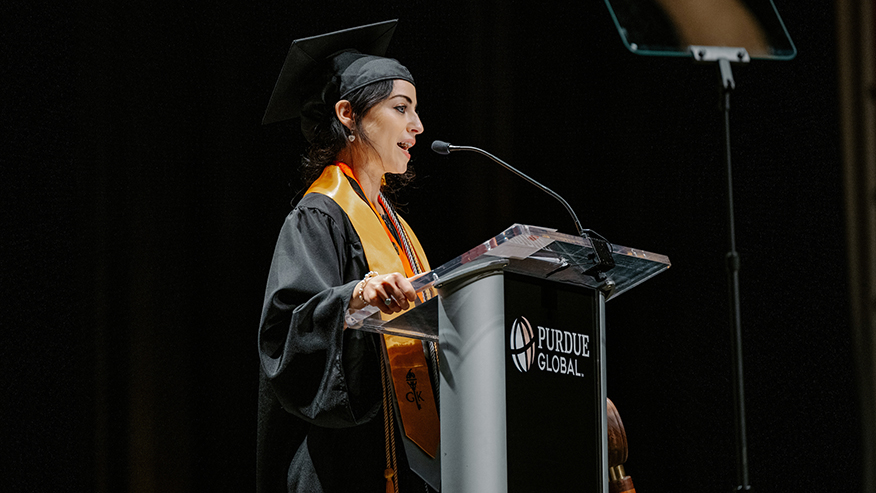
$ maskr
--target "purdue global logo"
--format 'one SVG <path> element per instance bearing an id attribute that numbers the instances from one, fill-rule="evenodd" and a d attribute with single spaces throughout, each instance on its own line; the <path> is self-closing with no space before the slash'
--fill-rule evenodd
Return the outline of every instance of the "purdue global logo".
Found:
<path id="1" fill-rule="evenodd" d="M 526 317 L 520 316 L 512 324 L 510 333 L 509 346 L 511 358 L 518 371 L 527 373 L 533 366 L 533 362 L 538 370 L 553 373 L 564 374 L 579 377 L 586 377 L 578 369 L 579 358 L 589 358 L 589 335 L 539 326 L 535 332 Z"/>
<path id="2" fill-rule="evenodd" d="M 534 357 L 534 341 L 533 332 L 530 323 L 526 318 L 521 316 L 516 319 L 512 325 L 510 339 L 510 349 L 513 362 L 517 369 L 522 372 L 527 372 L 532 364 Z"/>

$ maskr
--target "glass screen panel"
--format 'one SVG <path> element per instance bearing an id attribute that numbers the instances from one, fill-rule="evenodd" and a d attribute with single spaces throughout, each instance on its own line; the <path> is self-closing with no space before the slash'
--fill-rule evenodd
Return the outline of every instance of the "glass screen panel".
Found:
<path id="1" fill-rule="evenodd" d="M 796 50 L 772 0 L 605 0 L 624 43 L 629 50 L 637 54 L 660 56 L 691 56 L 689 46 L 744 47 L 752 58 L 771 59 L 792 59 L 796 54 Z"/>

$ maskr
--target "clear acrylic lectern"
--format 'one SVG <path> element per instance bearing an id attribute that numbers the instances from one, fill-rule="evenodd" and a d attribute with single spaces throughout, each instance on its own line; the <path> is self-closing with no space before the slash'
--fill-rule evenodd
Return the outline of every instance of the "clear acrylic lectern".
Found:
<path id="1" fill-rule="evenodd" d="M 415 280 L 414 288 L 423 295 L 416 307 L 387 320 L 373 306 L 347 315 L 347 327 L 439 342 L 441 445 L 441 489 L 442 493 L 562 491 L 608 491 L 605 367 L 605 301 L 627 291 L 670 267 L 669 259 L 662 255 L 616 245 L 610 247 L 615 266 L 603 274 L 592 269 L 598 258 L 589 239 L 517 223 L 505 231 Z"/>

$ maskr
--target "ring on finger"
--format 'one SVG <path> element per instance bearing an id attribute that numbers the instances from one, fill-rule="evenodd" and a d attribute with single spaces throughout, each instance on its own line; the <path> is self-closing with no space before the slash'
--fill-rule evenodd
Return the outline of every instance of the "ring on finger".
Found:
<path id="1" fill-rule="evenodd" d="M 388 298 L 384 300 L 384 301 L 387 306 L 391 305 L 393 301 L 392 298 Z"/>

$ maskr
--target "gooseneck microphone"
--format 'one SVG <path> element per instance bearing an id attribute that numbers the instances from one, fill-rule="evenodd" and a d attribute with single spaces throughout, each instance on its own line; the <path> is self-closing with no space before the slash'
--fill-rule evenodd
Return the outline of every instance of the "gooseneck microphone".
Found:
<path id="1" fill-rule="evenodd" d="M 464 151 L 473 151 L 484 155 L 517 175 L 551 196 L 560 201 L 572 217 L 579 235 L 583 237 L 588 237 L 587 231 L 582 228 L 577 216 L 567 201 L 559 195 L 537 181 L 530 177 L 493 155 L 479 148 L 467 146 L 456 146 L 440 140 L 434 140 L 430 148 L 435 152 L 442 155 L 449 155 L 451 151 L 463 150 Z"/>
<path id="2" fill-rule="evenodd" d="M 556 199 L 564 206 L 572 218 L 579 236 L 589 239 L 594 250 L 595 264 L 583 273 L 593 275 L 596 279 L 605 280 L 605 272 L 614 267 L 615 263 L 612 254 L 612 248 L 607 240 L 594 231 L 582 228 L 577 216 L 566 200 L 545 186 L 495 156 L 477 147 L 463 146 L 456 146 L 440 140 L 434 140 L 430 148 L 435 152 L 442 155 L 449 155 L 451 151 L 472 151 L 486 156 Z"/>

